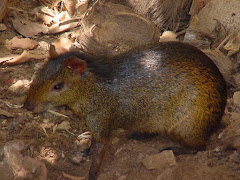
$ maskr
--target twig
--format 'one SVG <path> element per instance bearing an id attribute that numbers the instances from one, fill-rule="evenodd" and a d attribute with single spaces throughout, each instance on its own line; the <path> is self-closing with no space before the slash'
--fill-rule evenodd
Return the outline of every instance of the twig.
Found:
<path id="1" fill-rule="evenodd" d="M 69 119 L 69 117 L 63 114 L 56 112 L 52 110 L 47 110 L 48 112 L 54 115 L 67 118 Z"/>
<path id="2" fill-rule="evenodd" d="M 228 35 L 218 46 L 215 50 L 219 51 L 219 50 L 229 39 L 232 35 L 236 33 L 234 30 L 233 32 Z"/>

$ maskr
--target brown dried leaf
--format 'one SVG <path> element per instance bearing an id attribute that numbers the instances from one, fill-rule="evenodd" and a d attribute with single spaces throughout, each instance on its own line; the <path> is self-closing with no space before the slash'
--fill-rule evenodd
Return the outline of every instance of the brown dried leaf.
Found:
<path id="1" fill-rule="evenodd" d="M 8 60 L 5 56 L 5 58 L 0 58 L 0 64 L 11 65 L 15 65 L 20 64 L 24 62 L 35 60 L 43 59 L 47 57 L 47 55 L 35 55 L 30 53 L 25 50 L 20 56 L 16 56 L 8 57 Z"/>
<path id="2" fill-rule="evenodd" d="M 240 34 L 235 35 L 237 36 L 231 38 L 224 47 L 224 50 L 225 48 L 228 52 L 228 54 L 226 55 L 231 56 L 234 54 L 239 51 L 240 47 Z"/>
<path id="3" fill-rule="evenodd" d="M 36 41 L 32 40 L 29 38 L 23 38 L 13 37 L 15 38 L 11 39 L 9 43 L 10 43 L 9 45 L 11 49 L 15 49 L 19 48 L 27 50 L 25 49 L 27 49 L 31 50 L 35 48 L 38 44 Z"/>
<path id="4" fill-rule="evenodd" d="M 40 23 L 30 21 L 29 19 L 21 18 L 21 17 L 17 15 L 17 12 L 14 16 L 14 18 L 16 19 L 12 20 L 13 26 L 19 33 L 25 37 L 34 37 L 41 33 L 47 34 L 47 26 L 44 25 Z"/>
<path id="5" fill-rule="evenodd" d="M 65 53 L 69 51 L 71 47 L 73 42 L 74 42 L 74 38 L 63 37 L 58 39 L 53 42 L 49 49 L 49 59 L 53 59 L 60 55 Z"/>
<path id="6" fill-rule="evenodd" d="M 76 5 L 77 1 L 75 0 L 64 0 L 64 4 L 67 10 L 67 11 L 71 17 L 73 16 L 76 9 Z"/>
<path id="7" fill-rule="evenodd" d="M 60 23 L 52 25 L 49 29 L 48 27 L 48 33 L 51 34 L 56 34 L 62 32 L 64 32 L 71 29 L 76 27 L 80 25 L 80 23 L 78 22 L 73 22 L 66 24 L 62 22 Z"/>

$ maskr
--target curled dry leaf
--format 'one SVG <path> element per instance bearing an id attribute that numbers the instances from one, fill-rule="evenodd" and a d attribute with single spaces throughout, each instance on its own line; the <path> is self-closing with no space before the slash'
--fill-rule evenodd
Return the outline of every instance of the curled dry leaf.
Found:
<path id="1" fill-rule="evenodd" d="M 76 5 L 77 1 L 75 0 L 64 0 L 64 4 L 67 10 L 67 11 L 71 17 L 74 15 L 76 9 Z"/>
<path id="2" fill-rule="evenodd" d="M 79 20 L 76 21 L 78 22 L 73 22 L 67 21 L 70 23 L 64 23 L 62 22 L 55 24 L 48 28 L 48 33 L 51 34 L 56 34 L 62 32 L 64 32 L 71 29 L 79 26 L 80 24 Z"/>
<path id="3" fill-rule="evenodd" d="M 69 15 L 72 17 L 74 15 L 78 16 L 83 14 L 87 9 L 88 5 L 88 1 L 90 0 L 80 0 L 77 4 L 77 1 L 75 0 L 65 0 L 64 3 L 65 6 Z"/>
<path id="4" fill-rule="evenodd" d="M 74 38 L 62 37 L 58 38 L 60 39 L 55 40 L 52 44 L 49 49 L 49 59 L 53 59 L 57 57 L 62 54 L 66 53 L 66 52 L 70 51 L 70 47 L 71 48 L 73 43 L 75 39 Z"/>
<path id="5" fill-rule="evenodd" d="M 79 10 L 76 12 L 80 12 L 82 13 L 86 11 L 88 5 L 88 1 L 81 3 L 75 4 L 78 2 L 75 0 L 66 0 L 64 1 L 67 11 L 63 11 L 59 12 L 56 6 L 54 9 L 50 9 L 46 7 L 41 7 L 37 8 L 34 10 L 38 18 L 42 20 L 45 24 L 50 25 L 52 25 L 48 28 L 47 29 L 47 33 L 51 34 L 55 34 L 61 32 L 63 32 L 76 27 L 79 26 L 79 18 L 75 19 L 72 19 L 69 15 L 69 14 L 73 15 L 76 9 Z"/>
<path id="6" fill-rule="evenodd" d="M 228 52 L 228 54 L 226 55 L 231 56 L 234 54 L 239 51 L 240 47 L 240 33 L 237 33 L 237 35 L 231 38 L 224 47 L 224 50 L 225 48 Z"/>
<path id="7" fill-rule="evenodd" d="M 37 60 L 44 59 L 48 56 L 46 55 L 36 55 L 32 54 L 25 50 L 24 50 L 22 54 L 19 56 L 14 56 L 14 55 L 10 57 L 0 58 L 0 64 L 9 65 L 15 65 L 23 63 L 28 61 Z"/>
<path id="8" fill-rule="evenodd" d="M 55 23 L 57 23 L 62 21 L 69 20 L 67 13 L 67 12 L 64 11 L 54 16 L 55 17 L 51 20 Z"/>

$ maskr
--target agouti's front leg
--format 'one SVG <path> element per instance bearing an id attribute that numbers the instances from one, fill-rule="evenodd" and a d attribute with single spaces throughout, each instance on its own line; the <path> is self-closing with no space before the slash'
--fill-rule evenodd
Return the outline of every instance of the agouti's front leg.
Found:
<path id="1" fill-rule="evenodd" d="M 96 180 L 98 176 L 103 159 L 106 152 L 109 146 L 110 139 L 106 139 L 102 142 L 97 142 L 95 138 L 93 138 L 92 141 L 92 145 L 91 147 L 93 152 L 92 157 L 92 161 L 89 173 L 89 175 L 88 179 L 91 180 Z"/>

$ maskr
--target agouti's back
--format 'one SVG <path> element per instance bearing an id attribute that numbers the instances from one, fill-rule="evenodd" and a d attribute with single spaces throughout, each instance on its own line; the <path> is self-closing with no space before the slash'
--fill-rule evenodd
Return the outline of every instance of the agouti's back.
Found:
<path id="1" fill-rule="evenodd" d="M 220 120 L 224 111 L 226 99 L 226 85 L 224 80 L 218 69 L 212 61 L 204 54 L 196 48 L 186 44 L 170 42 L 171 43 L 161 43 L 160 46 L 131 55 L 119 60 L 119 64 L 114 70 L 113 83 L 109 86 L 116 96 L 124 115 L 123 120 L 117 120 L 116 122 L 127 128 L 144 132 L 166 132 L 175 139 L 190 147 L 201 147 L 206 141 L 211 131 L 217 124 Z"/>
<path id="2" fill-rule="evenodd" d="M 122 127 L 129 130 L 151 133 L 166 133 L 173 139 L 178 141 L 184 145 L 191 148 L 200 148 L 205 145 L 207 139 L 212 131 L 217 125 L 223 114 L 226 102 L 226 84 L 218 69 L 215 65 L 206 55 L 196 48 L 189 45 L 177 42 L 164 42 L 155 47 L 116 58 L 111 61 L 107 60 L 99 60 L 95 61 L 87 58 L 80 54 L 68 53 L 56 59 L 50 60 L 39 73 L 34 80 L 29 90 L 27 99 L 25 103 L 25 108 L 35 112 L 40 112 L 52 106 L 67 105 L 76 113 L 83 117 L 93 136 L 93 141 L 95 149 L 95 153 L 93 156 L 93 162 L 90 170 L 89 179 L 96 179 L 98 170 L 101 164 L 103 155 L 106 149 L 112 130 Z"/>

